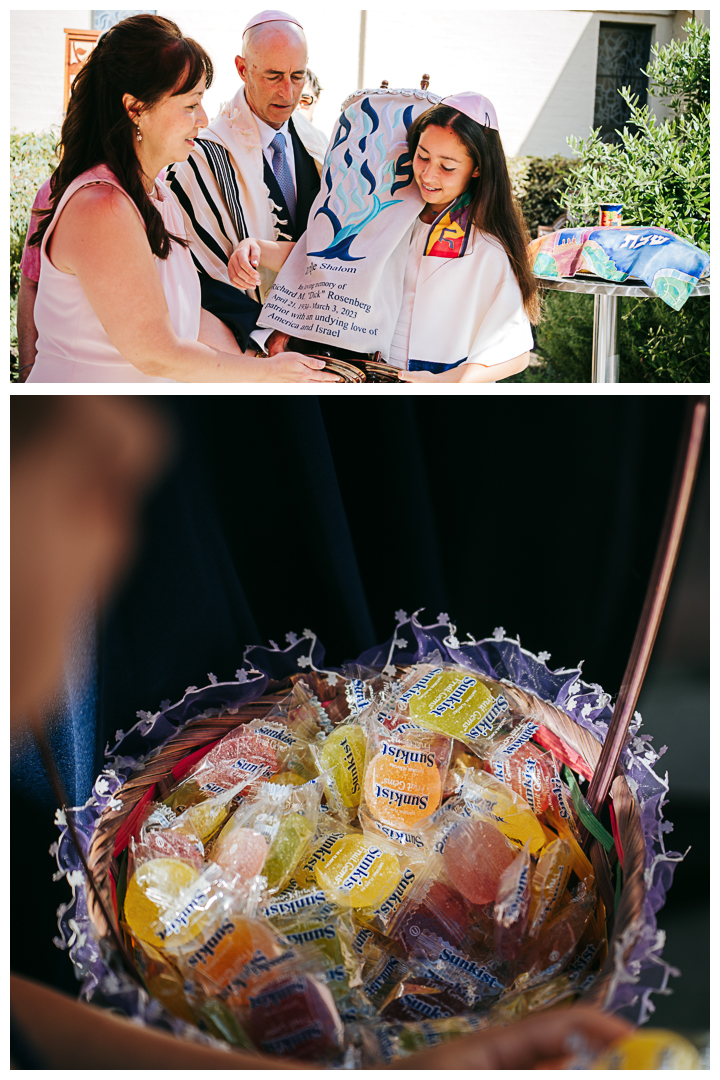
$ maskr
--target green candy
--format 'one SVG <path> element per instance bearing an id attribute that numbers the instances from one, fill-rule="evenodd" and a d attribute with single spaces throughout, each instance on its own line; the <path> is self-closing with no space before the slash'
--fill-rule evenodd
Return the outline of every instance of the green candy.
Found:
<path id="1" fill-rule="evenodd" d="M 282 818 L 269 850 L 263 869 L 269 888 L 274 889 L 279 888 L 285 883 L 300 860 L 315 831 L 307 818 L 297 813 L 292 813 Z"/>

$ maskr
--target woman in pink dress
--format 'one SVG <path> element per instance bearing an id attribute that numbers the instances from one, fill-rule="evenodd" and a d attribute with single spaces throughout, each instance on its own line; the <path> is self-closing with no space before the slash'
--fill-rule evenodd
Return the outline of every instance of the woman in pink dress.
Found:
<path id="1" fill-rule="evenodd" d="M 211 314 L 202 310 L 198 277 L 187 243 L 181 210 L 158 175 L 168 163 L 187 160 L 199 130 L 208 123 L 201 99 L 213 76 L 212 62 L 200 45 L 182 35 L 175 23 L 157 16 L 141 15 L 124 20 L 103 35 L 77 76 L 62 131 L 60 165 L 51 179 L 52 199 L 29 243 L 40 245 L 41 269 L 34 315 L 38 333 L 37 357 L 27 382 L 158 382 L 335 381 L 335 376 L 320 371 L 324 362 L 289 352 L 266 360 L 241 350 L 232 332 Z"/>

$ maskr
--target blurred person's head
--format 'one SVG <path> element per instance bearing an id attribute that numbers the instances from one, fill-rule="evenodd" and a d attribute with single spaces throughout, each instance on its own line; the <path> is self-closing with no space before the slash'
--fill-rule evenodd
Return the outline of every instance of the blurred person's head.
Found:
<path id="1" fill-rule="evenodd" d="M 137 514 L 142 496 L 157 473 L 166 455 L 167 433 L 157 414 L 139 399 L 108 395 L 11 398 L 11 726 L 25 721 L 29 713 L 38 711 L 61 679 L 70 629 L 79 606 L 90 597 L 102 602 L 121 573 L 133 549 Z"/>
<path id="2" fill-rule="evenodd" d="M 242 54 L 235 58 L 236 69 L 245 86 L 245 97 L 252 111 L 272 128 L 279 130 L 295 109 L 305 86 L 307 65 L 307 44 L 302 27 L 289 15 L 286 20 L 276 18 L 282 12 L 264 12 L 251 21 L 242 37 Z M 260 21 L 265 15 L 274 17 L 266 21 Z"/>
<path id="3" fill-rule="evenodd" d="M 87 60 L 75 77 L 60 140 L 60 164 L 53 175 L 51 211 L 43 217 L 30 242 L 39 243 L 66 188 L 77 176 L 101 164 L 107 165 L 137 205 L 145 223 L 151 251 L 160 258 L 168 257 L 171 239 L 160 214 L 148 196 L 156 176 L 145 176 L 142 158 L 156 160 L 158 150 L 168 158 L 161 165 L 187 159 L 192 149 L 192 138 L 207 121 L 199 99 L 214 77 L 211 59 L 199 43 L 184 36 L 175 22 L 157 15 L 141 14 L 122 20 L 101 36 Z M 154 146 L 144 144 L 145 135 Z"/>
<path id="4" fill-rule="evenodd" d="M 306 79 L 305 83 L 298 107 L 301 109 L 308 120 L 312 121 L 315 110 L 322 88 L 316 75 L 308 68 L 306 74 Z"/>

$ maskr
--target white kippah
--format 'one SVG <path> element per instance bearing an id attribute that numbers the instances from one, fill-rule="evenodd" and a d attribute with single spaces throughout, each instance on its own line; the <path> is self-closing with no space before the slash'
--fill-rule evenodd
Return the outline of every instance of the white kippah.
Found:
<path id="1" fill-rule="evenodd" d="M 272 22 L 288 22 L 297 25 L 302 29 L 302 26 L 296 18 L 289 14 L 278 10 L 264 10 L 252 18 L 243 29 L 243 36 L 249 29 L 262 24 Z"/>
<path id="2" fill-rule="evenodd" d="M 469 91 L 442 98 L 441 104 L 450 106 L 465 114 L 484 127 L 488 127 L 499 131 L 497 116 L 495 109 L 489 99 L 478 93 Z"/>

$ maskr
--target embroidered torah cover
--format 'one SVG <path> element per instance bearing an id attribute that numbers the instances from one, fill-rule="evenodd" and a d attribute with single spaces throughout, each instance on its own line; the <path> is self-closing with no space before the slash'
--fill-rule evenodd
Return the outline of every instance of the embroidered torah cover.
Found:
<path id="1" fill-rule="evenodd" d="M 440 98 L 423 90 L 363 90 L 345 100 L 324 161 L 320 190 L 311 210 L 306 234 L 297 242 L 266 300 L 258 325 L 278 329 L 293 336 L 362 352 L 381 351 L 387 355 L 400 308 L 404 269 L 412 226 L 425 203 L 414 180 L 406 133 L 414 120 Z"/>

